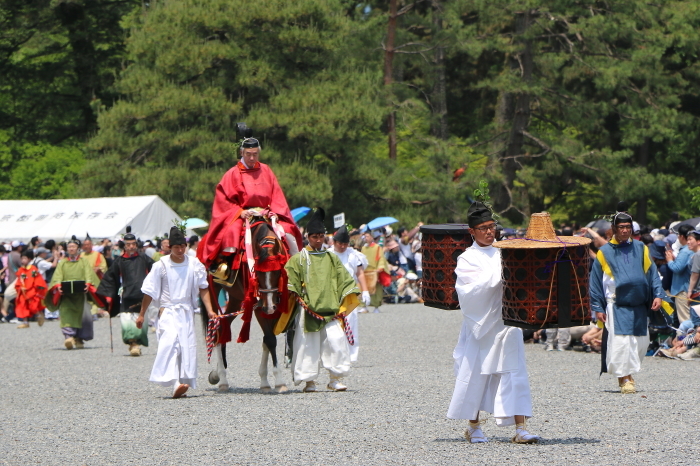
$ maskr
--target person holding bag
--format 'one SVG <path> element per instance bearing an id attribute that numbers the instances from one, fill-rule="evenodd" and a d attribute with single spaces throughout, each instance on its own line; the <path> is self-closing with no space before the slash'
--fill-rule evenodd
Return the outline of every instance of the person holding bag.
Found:
<path id="1" fill-rule="evenodd" d="M 382 247 L 375 242 L 372 232 L 369 231 L 365 233 L 365 245 L 361 251 L 367 259 L 368 264 L 365 271 L 365 277 L 370 295 L 370 306 L 374 307 L 373 313 L 380 313 L 379 307 L 383 301 L 384 292 L 383 287 L 388 286 L 391 282 L 391 277 L 389 271 L 389 266 L 382 252 Z M 382 235 L 376 231 L 377 236 Z"/>

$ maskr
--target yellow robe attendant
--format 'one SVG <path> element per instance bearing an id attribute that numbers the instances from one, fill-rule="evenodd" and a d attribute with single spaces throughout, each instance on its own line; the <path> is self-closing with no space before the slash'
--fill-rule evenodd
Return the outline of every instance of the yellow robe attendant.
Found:
<path id="1" fill-rule="evenodd" d="M 89 263 L 93 272 L 96 266 L 100 268 L 100 272 L 95 274 L 97 278 L 97 282 L 93 285 L 97 288 L 99 285 L 100 281 L 104 274 L 108 269 L 106 260 L 104 256 L 100 253 L 94 250 L 89 253 L 81 252 L 80 257 L 86 259 Z M 99 309 L 94 303 L 91 307 L 91 312 L 93 315 L 98 313 Z"/>
<path id="2" fill-rule="evenodd" d="M 101 272 L 97 274 L 100 279 L 108 269 L 106 260 L 104 256 L 100 253 L 94 250 L 89 253 L 81 252 L 80 257 L 87 259 L 94 271 L 94 267 L 99 267 Z M 99 284 L 95 285 L 98 286 Z"/>
<path id="3" fill-rule="evenodd" d="M 382 304 L 383 298 L 383 286 L 378 281 L 378 271 L 383 269 L 386 273 L 390 272 L 389 266 L 383 253 L 383 248 L 378 244 L 373 242 L 372 244 L 363 246 L 361 253 L 367 257 L 368 265 L 365 271 L 365 278 L 367 282 L 368 290 L 371 296 L 370 306 L 378 307 Z"/>

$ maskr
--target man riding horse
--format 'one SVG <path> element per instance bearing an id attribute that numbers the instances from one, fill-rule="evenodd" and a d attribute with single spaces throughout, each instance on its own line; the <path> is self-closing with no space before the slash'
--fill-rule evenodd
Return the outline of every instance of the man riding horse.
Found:
<path id="1" fill-rule="evenodd" d="M 261 147 L 257 138 L 245 137 L 240 147 L 240 159 L 236 165 L 227 171 L 217 186 L 209 231 L 202 239 L 196 255 L 211 273 L 210 280 L 213 303 L 218 303 L 218 294 L 222 286 L 228 293 L 228 304 L 225 311 L 226 316 L 234 316 L 243 313 L 244 324 L 238 342 L 247 341 L 252 308 L 264 332 L 263 357 L 260 370 L 261 388 L 265 391 L 270 388 L 267 380 L 267 361 L 268 351 L 272 356 L 275 376 L 279 375 L 275 351 L 276 339 L 274 329 L 278 315 L 276 302 L 280 301 L 278 282 L 286 258 L 298 252 L 302 243 L 302 236 L 294 221 L 285 197 L 274 174 L 269 166 L 259 161 Z M 218 357 L 217 368 L 210 376 L 210 383 L 219 383 L 219 391 L 228 391 L 228 385 L 225 373 L 225 352 L 221 352 L 221 344 L 230 341 L 230 318 L 225 318 L 208 327 L 208 344 L 210 352 L 215 349 Z M 259 262 L 269 259 L 268 264 L 264 266 Z"/>
<path id="2" fill-rule="evenodd" d="M 240 248 L 244 234 L 245 220 L 255 215 L 255 209 L 269 209 L 270 214 L 284 230 L 290 255 L 297 253 L 302 243 L 302 236 L 292 216 L 284 194 L 274 174 L 269 166 L 258 161 L 261 148 L 258 140 L 254 138 L 245 138 L 240 147 L 241 160 L 225 174 L 217 186 L 209 231 L 202 239 L 197 252 L 200 259 L 209 269 L 220 255 L 231 256 Z"/>

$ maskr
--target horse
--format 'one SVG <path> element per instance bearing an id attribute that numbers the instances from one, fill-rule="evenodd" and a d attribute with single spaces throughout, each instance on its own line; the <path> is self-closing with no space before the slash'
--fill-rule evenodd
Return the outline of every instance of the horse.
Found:
<path id="1" fill-rule="evenodd" d="M 282 313 L 287 308 L 282 298 L 286 297 L 286 280 L 281 281 L 285 289 L 280 290 L 280 278 L 286 275 L 282 269 L 289 257 L 286 245 L 278 238 L 270 225 L 261 217 L 253 217 L 250 226 L 252 251 L 254 256 L 254 275 L 250 274 L 249 262 L 250 258 L 246 257 L 246 249 L 242 248 L 232 256 L 221 258 L 217 272 L 210 272 L 210 285 L 213 289 L 212 298 L 215 302 L 215 309 L 219 309 L 218 297 L 222 288 L 228 293 L 228 302 L 223 313 L 219 317 L 222 330 L 218 335 L 229 335 L 231 322 L 240 314 L 244 322 L 238 342 L 247 342 L 251 316 L 254 315 L 263 332 L 262 357 L 258 372 L 261 381 L 260 388 L 263 393 L 269 393 L 273 391 L 268 379 L 268 360 L 271 355 L 276 392 L 284 392 L 288 390 L 282 378 L 282 373 L 276 353 L 277 337 L 274 332 Z M 218 385 L 218 392 L 226 392 L 230 389 L 226 374 L 227 363 L 225 343 L 217 342 L 212 351 L 216 360 L 216 368 L 210 372 L 208 380 L 211 385 Z M 205 330 L 209 328 L 209 319 L 206 312 L 202 312 Z M 223 263 L 226 272 L 220 273 Z M 226 274 L 226 279 L 221 278 Z"/>

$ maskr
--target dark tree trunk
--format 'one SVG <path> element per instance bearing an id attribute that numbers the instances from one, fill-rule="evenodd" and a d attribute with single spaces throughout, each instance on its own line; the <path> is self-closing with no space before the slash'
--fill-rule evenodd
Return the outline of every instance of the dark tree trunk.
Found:
<path id="1" fill-rule="evenodd" d="M 446 101 L 446 84 L 445 71 L 444 48 L 439 46 L 434 50 L 434 79 L 432 93 L 432 106 L 433 118 L 431 130 L 432 135 L 443 140 L 448 140 L 447 110 Z M 433 1 L 433 36 L 439 38 L 439 33 L 442 28 L 442 17 L 440 9 L 441 7 L 439 1 Z"/>
<path id="2" fill-rule="evenodd" d="M 384 75 L 384 83 L 391 95 L 390 88 L 393 82 L 393 60 L 395 52 L 395 38 L 397 23 L 397 0 L 390 0 L 389 16 L 387 38 L 385 46 Z M 389 149 L 389 158 L 395 160 L 397 155 L 396 144 L 396 113 L 392 110 L 388 116 L 387 125 Z"/>
<path id="3" fill-rule="evenodd" d="M 647 220 L 648 198 L 645 194 L 637 200 L 637 206 L 636 219 L 639 224 L 646 224 Z M 648 166 L 650 157 L 650 141 L 647 136 L 639 149 L 638 154 L 638 162 L 639 166 L 645 168 Z"/>
<path id="4" fill-rule="evenodd" d="M 74 62 L 73 67 L 76 77 L 76 86 L 79 90 L 80 108 L 83 119 L 83 126 L 79 131 L 85 133 L 96 130 L 96 117 L 90 104 L 95 97 L 97 86 L 97 72 L 95 58 L 96 54 L 90 33 L 90 18 L 87 17 L 86 6 L 78 3 L 61 2 L 57 7 L 57 14 L 63 26 L 67 29 L 69 42 L 73 52 Z"/>
<path id="5" fill-rule="evenodd" d="M 514 183 L 519 165 L 515 157 L 523 154 L 524 138 L 523 131 L 528 128 L 530 119 L 530 104 L 531 98 L 529 94 L 521 91 L 511 96 L 512 102 L 508 102 L 508 98 L 504 95 L 500 104 L 506 109 L 512 105 L 513 111 L 511 121 L 511 128 L 502 164 L 507 188 L 510 193 L 504 191 L 505 199 L 501 199 L 499 204 L 506 207 L 514 203 Z M 516 13 L 516 31 L 515 41 L 521 45 L 521 50 L 513 56 L 511 66 L 521 70 L 521 81 L 526 83 L 531 81 L 533 69 L 533 55 L 530 41 L 523 38 L 531 22 L 531 11 Z M 512 212 L 507 214 L 511 220 L 518 222 L 522 220 L 522 214 Z M 525 204 L 522 210 L 526 215 L 530 215 L 529 209 Z M 522 192 L 522 199 L 527 200 L 527 192 Z"/>

